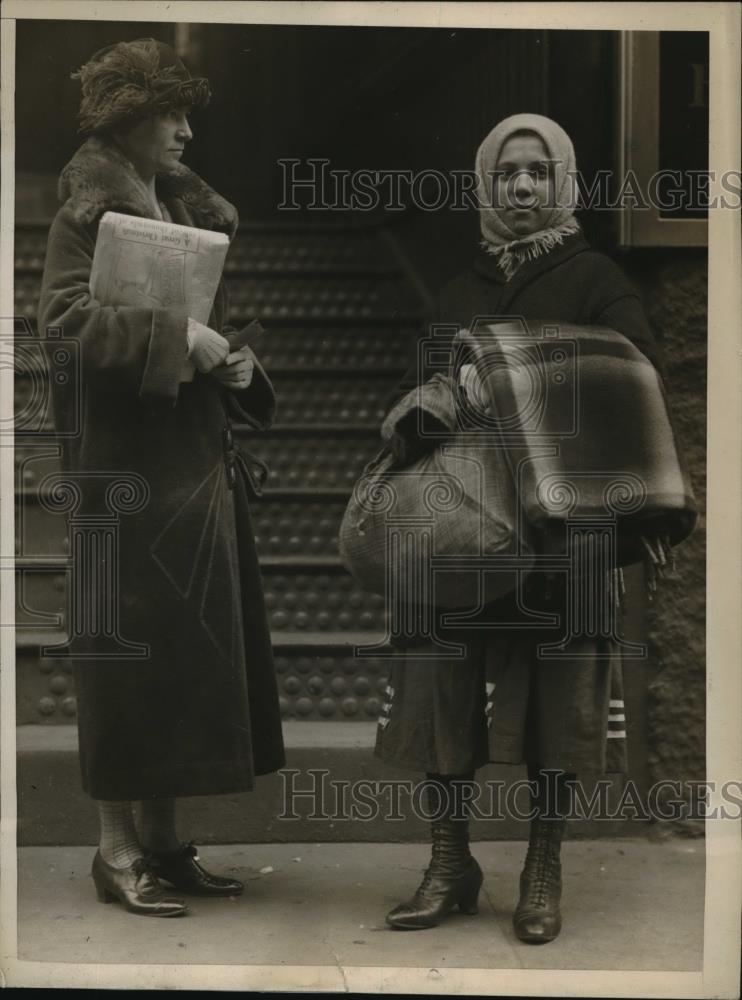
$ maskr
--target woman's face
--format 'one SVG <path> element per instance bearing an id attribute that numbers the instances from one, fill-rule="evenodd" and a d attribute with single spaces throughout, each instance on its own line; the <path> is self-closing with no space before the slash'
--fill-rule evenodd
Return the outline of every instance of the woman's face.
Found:
<path id="1" fill-rule="evenodd" d="M 508 226 L 518 236 L 525 236 L 537 232 L 545 227 L 553 209 L 552 167 L 547 150 L 539 135 L 513 135 L 503 146 L 495 169 L 494 182 L 494 204 Z"/>
<path id="2" fill-rule="evenodd" d="M 180 161 L 185 145 L 193 136 L 187 118 L 190 109 L 181 108 L 169 112 L 153 116 L 138 122 L 125 132 L 118 135 L 118 140 L 140 175 L 146 178 L 172 171 Z"/>

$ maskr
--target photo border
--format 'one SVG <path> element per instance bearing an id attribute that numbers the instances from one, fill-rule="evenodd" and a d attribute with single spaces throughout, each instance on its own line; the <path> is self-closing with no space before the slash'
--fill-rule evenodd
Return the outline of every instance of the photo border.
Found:
<path id="1" fill-rule="evenodd" d="M 17 960 L 17 906 L 14 586 L 7 558 L 13 554 L 13 448 L 0 448 L 0 593 L 0 766 L 2 809 L 0 816 L 0 986 L 190 988 L 398 993 L 623 997 L 738 997 L 740 912 L 742 899 L 739 820 L 709 820 L 706 825 L 706 885 L 703 971 L 698 973 L 539 970 L 444 969 L 432 980 L 429 968 L 361 967 L 82 965 Z M 709 169 L 717 175 L 709 195 L 721 194 L 719 175 L 723 169 L 739 169 L 740 127 L 740 7 L 724 3 L 589 4 L 571 3 L 362 3 L 166 2 L 79 0 L 4 0 L 0 21 L 2 56 L 2 186 L 0 208 L 0 318 L 13 316 L 14 154 L 14 19 L 217 22 L 346 25 L 622 30 L 710 30 L 710 122 Z M 707 778 L 716 789 L 739 776 L 742 753 L 739 706 L 742 701 L 740 609 L 742 594 L 740 529 L 742 396 L 739 335 L 742 305 L 739 213 L 713 208 L 709 213 L 708 353 L 707 658 Z M 0 370 L 0 417 L 13 416 L 13 372 Z M 709 807 L 721 804 L 718 793 L 711 793 Z"/>

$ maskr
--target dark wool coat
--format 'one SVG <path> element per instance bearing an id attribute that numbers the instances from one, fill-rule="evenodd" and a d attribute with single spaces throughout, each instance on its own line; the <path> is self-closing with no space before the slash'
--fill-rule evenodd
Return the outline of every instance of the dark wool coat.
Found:
<path id="1" fill-rule="evenodd" d="M 557 625 L 544 631 L 533 628 L 513 594 L 491 604 L 458 628 L 446 627 L 443 611 L 436 616 L 438 636 L 462 642 L 468 650 L 465 660 L 456 660 L 429 645 L 429 659 L 401 659 L 394 664 L 378 731 L 376 754 L 396 765 L 422 771 L 462 774 L 490 761 L 527 764 L 579 773 L 626 772 L 627 762 L 620 656 L 610 640 L 581 635 L 569 648 L 576 654 L 555 660 L 538 657 L 539 643 L 561 643 L 566 621 L 568 593 L 563 575 L 534 572 L 527 578 L 524 595 L 526 608 L 555 615 Z M 554 250 L 522 265 L 507 283 L 493 257 L 482 252 L 472 268 L 454 278 L 440 294 L 438 322 L 468 328 L 475 317 L 518 316 L 533 321 L 609 327 L 623 333 L 657 366 L 657 350 L 637 295 L 610 258 L 592 251 L 581 234 L 575 234 Z M 411 635 L 395 642 L 400 646 L 425 645 L 420 611 L 410 608 Z M 414 365 L 405 377 L 400 394 L 428 380 L 433 370 L 418 372 Z M 434 401 L 441 395 L 430 391 L 430 415 L 448 427 L 446 410 Z M 404 415 L 400 414 L 397 432 L 405 434 Z"/>
<path id="2" fill-rule="evenodd" d="M 603 254 L 593 250 L 580 232 L 565 238 L 563 244 L 523 264 L 508 282 L 494 257 L 481 249 L 471 268 L 460 273 L 444 286 L 438 300 L 436 322 L 461 328 L 470 327 L 475 317 L 521 317 L 525 320 L 612 328 L 627 337 L 661 372 L 662 368 L 658 348 L 636 291 L 613 261 Z M 538 572 L 528 577 L 526 594 L 532 606 L 562 614 L 565 596 L 558 582 Z M 513 595 L 483 609 L 481 620 L 519 621 L 521 613 Z M 430 367 L 419 371 L 415 361 L 406 373 L 395 394 L 395 399 L 427 381 L 436 371 Z M 411 421 L 402 415 L 396 429 L 404 437 L 408 427 L 415 428 L 418 417 Z M 445 413 L 431 410 L 429 415 L 435 419 L 434 427 L 446 422 Z M 394 639 L 397 645 L 414 645 L 417 640 L 414 636 L 406 640 Z M 439 633 L 452 631 L 439 623 Z"/>
<path id="3" fill-rule="evenodd" d="M 522 265 L 508 282 L 493 256 L 481 249 L 471 267 L 457 275 L 444 286 L 438 300 L 436 322 L 468 327 L 477 316 L 496 316 L 521 317 L 526 320 L 608 327 L 624 335 L 661 371 L 661 363 L 657 346 L 637 293 L 618 267 L 609 257 L 592 249 L 580 231 L 564 238 L 563 244 Z M 413 365 L 406 375 L 400 390 L 416 386 L 432 373 L 425 372 L 421 380 Z"/>
<path id="4" fill-rule="evenodd" d="M 65 445 L 65 475 L 81 486 L 83 514 L 107 514 L 105 491 L 112 473 L 135 473 L 146 482 L 150 498 L 140 509 L 119 515 L 119 577 L 117 593 L 120 637 L 150 647 L 145 659 L 95 657 L 107 645 L 97 636 L 78 643 L 77 679 L 80 755 L 84 789 L 94 798 L 120 800 L 237 792 L 252 788 L 255 775 L 274 771 L 285 763 L 271 646 L 244 478 L 238 473 L 232 487 L 223 433 L 230 417 L 264 429 L 273 421 L 275 401 L 270 381 L 256 362 L 252 385 L 237 394 L 223 389 L 214 379 L 197 373 L 191 383 L 178 382 L 187 347 L 187 316 L 184 308 L 104 307 L 90 297 L 89 280 L 98 222 L 105 211 L 152 216 L 130 165 L 112 142 L 93 136 L 78 151 L 60 178 L 61 207 L 50 229 L 39 313 L 39 328 L 61 327 L 65 337 L 78 342 L 82 363 L 83 422 L 80 436 Z M 183 165 L 157 181 L 158 194 L 176 223 L 235 233 L 236 210 Z M 226 291 L 220 287 L 209 324 L 226 335 Z M 57 411 L 71 404 L 61 387 L 54 397 Z M 72 572 L 80 579 L 79 559 Z M 95 568 L 105 570 L 105 555 Z"/>

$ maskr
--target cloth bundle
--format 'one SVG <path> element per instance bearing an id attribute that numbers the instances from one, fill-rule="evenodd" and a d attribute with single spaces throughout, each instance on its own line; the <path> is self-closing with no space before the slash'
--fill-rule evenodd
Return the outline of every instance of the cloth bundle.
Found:
<path id="1" fill-rule="evenodd" d="M 648 360 L 625 337 L 610 329 L 582 326 L 539 327 L 509 322 L 459 334 L 454 374 L 436 376 L 404 397 L 390 412 L 381 428 L 384 440 L 431 423 L 441 430 L 425 453 L 404 470 L 397 467 L 386 449 L 366 469 L 354 489 L 340 528 L 340 550 L 348 569 L 368 591 L 401 595 L 409 603 L 454 608 L 488 603 L 516 589 L 517 573 L 530 572 L 536 561 L 533 554 L 566 554 L 569 550 L 569 525 L 613 531 L 616 543 L 613 555 L 616 568 L 645 559 L 644 537 L 676 545 L 691 533 L 698 517 L 691 486 L 681 462 L 660 376 Z M 480 404 L 465 401 L 454 375 L 466 364 L 474 364 L 480 384 Z M 476 572 L 476 556 L 501 556 L 502 567 Z M 430 558 L 437 565 L 431 579 Z"/>
<path id="2" fill-rule="evenodd" d="M 390 451 L 385 448 L 367 467 L 355 487 L 340 528 L 340 551 L 347 568 L 366 589 L 409 605 L 429 605 L 453 608 L 470 606 L 500 598 L 514 588 L 516 579 L 514 568 L 483 567 L 478 558 L 496 556 L 518 556 L 518 566 L 527 572 L 532 567 L 532 552 L 517 524 L 519 512 L 505 455 L 493 435 L 478 435 L 473 441 L 468 433 L 447 433 L 455 425 L 456 387 L 451 378 L 436 374 L 427 384 L 407 394 L 389 413 L 382 428 L 382 437 L 388 442 L 398 425 L 427 415 L 435 420 L 444 432 L 436 446 L 403 470 L 396 467 Z"/>

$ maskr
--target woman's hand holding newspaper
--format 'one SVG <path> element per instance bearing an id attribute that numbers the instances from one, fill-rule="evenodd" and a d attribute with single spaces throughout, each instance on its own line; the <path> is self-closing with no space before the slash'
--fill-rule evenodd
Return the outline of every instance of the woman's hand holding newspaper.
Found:
<path id="1" fill-rule="evenodd" d="M 217 366 L 226 361 L 229 355 L 229 342 L 217 332 L 189 316 L 187 333 L 188 341 L 188 356 L 198 370 L 203 373 L 209 373 Z"/>
<path id="2" fill-rule="evenodd" d="M 245 346 L 229 354 L 224 362 L 211 370 L 210 374 L 227 388 L 233 391 L 239 391 L 249 387 L 252 381 L 254 369 L 254 363 L 249 346 Z"/>

